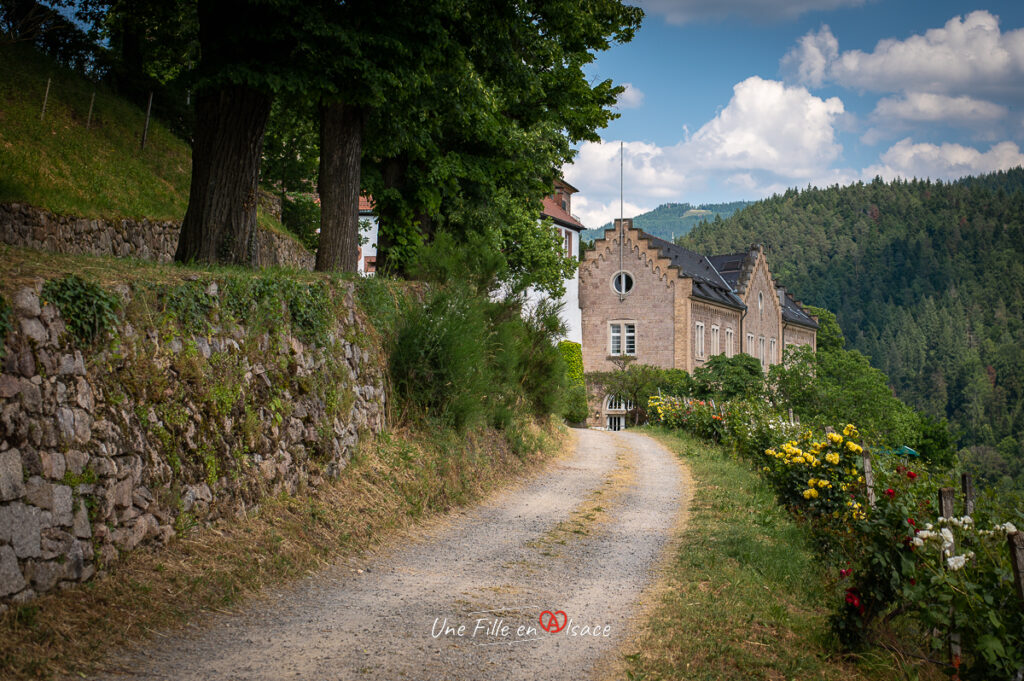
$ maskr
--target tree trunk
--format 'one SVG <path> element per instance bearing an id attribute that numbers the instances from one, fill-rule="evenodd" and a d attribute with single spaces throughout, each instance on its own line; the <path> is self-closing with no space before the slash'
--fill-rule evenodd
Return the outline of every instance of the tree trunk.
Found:
<path id="1" fill-rule="evenodd" d="M 360 107 L 333 102 L 321 107 L 321 140 L 318 188 L 321 202 L 321 229 L 315 267 L 317 271 L 339 270 L 357 272 L 359 245 L 358 241 L 359 231 L 358 208 L 359 199 L 363 117 Z"/>
<path id="2" fill-rule="evenodd" d="M 189 201 L 175 257 L 177 262 L 191 262 L 257 265 L 257 193 L 263 137 L 270 113 L 271 97 L 241 85 L 232 85 L 204 93 L 196 98 L 196 122 Z"/>

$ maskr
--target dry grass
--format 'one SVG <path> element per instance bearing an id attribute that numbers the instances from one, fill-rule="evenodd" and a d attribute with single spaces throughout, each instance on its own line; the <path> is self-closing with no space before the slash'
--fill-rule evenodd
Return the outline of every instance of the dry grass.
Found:
<path id="1" fill-rule="evenodd" d="M 167 548 L 138 550 L 97 579 L 72 591 L 44 596 L 25 606 L 11 608 L 0 620 L 0 677 L 13 680 L 85 673 L 95 669 L 109 649 L 136 642 L 214 611 L 238 606 L 266 587 L 308 574 L 336 560 L 386 541 L 398 531 L 457 506 L 477 501 L 497 488 L 522 477 L 570 446 L 573 438 L 564 430 L 551 427 L 544 432 L 545 448 L 522 458 L 513 454 L 499 433 L 483 431 L 459 437 L 453 434 L 404 432 L 383 435 L 375 444 L 365 446 L 337 481 L 302 494 L 268 499 L 253 515 L 195 530 L 190 536 L 175 539 Z"/>

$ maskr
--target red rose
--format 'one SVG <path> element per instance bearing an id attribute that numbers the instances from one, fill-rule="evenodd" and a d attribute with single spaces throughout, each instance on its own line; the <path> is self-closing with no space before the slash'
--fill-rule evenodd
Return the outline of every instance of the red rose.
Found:
<path id="1" fill-rule="evenodd" d="M 891 498 L 894 498 L 896 494 L 895 490 L 891 488 L 887 488 L 889 489 L 885 490 L 885 494 Z"/>
<path id="2" fill-rule="evenodd" d="M 907 521 L 909 525 L 914 526 L 916 525 L 915 520 L 912 518 L 908 518 Z"/>
<path id="3" fill-rule="evenodd" d="M 908 471 L 907 473 L 907 477 L 912 480 L 916 478 L 917 477 L 917 473 L 912 471 Z"/>

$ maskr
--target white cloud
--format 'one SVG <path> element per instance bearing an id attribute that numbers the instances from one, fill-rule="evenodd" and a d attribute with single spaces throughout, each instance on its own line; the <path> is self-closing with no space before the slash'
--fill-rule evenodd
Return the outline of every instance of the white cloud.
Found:
<path id="1" fill-rule="evenodd" d="M 837 9 L 842 7 L 861 6 L 867 0 L 638 0 L 638 4 L 649 14 L 661 16 L 669 23 L 679 25 L 695 22 L 720 20 L 730 16 L 738 16 L 757 21 L 775 21 L 795 18 L 808 11 Z"/>
<path id="2" fill-rule="evenodd" d="M 866 179 L 879 175 L 887 181 L 897 177 L 910 178 L 954 179 L 968 175 L 977 175 L 1024 165 L 1024 156 L 1016 143 L 1005 141 L 994 145 L 986 152 L 958 144 L 946 143 L 939 145 L 927 143 L 914 143 L 909 137 L 898 142 L 880 156 L 881 163 L 865 169 L 863 174 Z"/>
<path id="3" fill-rule="evenodd" d="M 955 97 L 931 93 L 912 92 L 901 96 L 883 98 L 878 101 L 872 116 L 877 119 L 922 122 L 990 123 L 1008 115 L 1009 111 L 1005 106 L 963 95 Z"/>
<path id="4" fill-rule="evenodd" d="M 880 41 L 871 52 L 852 50 L 836 54 L 820 47 L 830 48 L 835 38 L 826 25 L 817 33 L 807 33 L 782 61 L 788 71 L 797 73 L 804 83 L 816 86 L 827 80 L 846 87 L 878 92 L 912 91 L 951 94 L 999 94 L 1016 97 L 1024 96 L 1024 28 L 1001 33 L 998 16 L 984 10 L 977 10 L 963 17 L 953 17 L 941 28 L 930 29 L 922 35 L 914 35 L 904 40 L 888 39 Z"/>
<path id="5" fill-rule="evenodd" d="M 621 109 L 631 109 L 640 107 L 644 104 L 645 94 L 641 90 L 630 83 L 622 83 L 625 89 L 618 97 L 616 103 L 616 108 Z"/>
<path id="6" fill-rule="evenodd" d="M 573 212 L 588 229 L 597 229 L 617 218 L 620 217 L 620 205 L 617 198 L 604 202 L 597 200 L 589 200 L 581 193 L 573 196 L 572 203 Z M 628 218 L 650 211 L 661 202 L 643 205 L 628 201 L 624 201 L 621 210 L 621 214 Z"/>
<path id="7" fill-rule="evenodd" d="M 787 53 L 781 61 L 781 68 L 798 82 L 815 87 L 821 86 L 826 76 L 826 72 L 829 66 L 839 56 L 838 41 L 832 33 L 828 25 L 823 25 L 817 33 L 810 32 L 798 40 L 798 44 Z"/>
<path id="8" fill-rule="evenodd" d="M 699 129 L 684 146 L 686 154 L 698 167 L 711 168 L 767 170 L 789 178 L 807 178 L 818 172 L 841 154 L 842 148 L 835 140 L 834 121 L 845 112 L 843 102 L 835 97 L 824 100 L 809 93 L 805 88 L 787 86 L 781 82 L 752 77 L 734 86 L 734 94 L 728 105 L 713 119 Z"/>
<path id="9" fill-rule="evenodd" d="M 824 100 L 809 93 L 805 88 L 753 77 L 735 85 L 732 99 L 714 118 L 676 145 L 663 146 L 637 141 L 624 143 L 625 195 L 634 210 L 670 201 L 705 200 L 691 195 L 715 179 L 743 191 L 736 198 L 767 196 L 791 183 L 839 181 L 839 172 L 828 167 L 843 151 L 835 138 L 834 124 L 844 113 L 844 105 L 837 97 Z M 619 141 L 583 143 L 573 164 L 564 169 L 567 180 L 582 190 L 574 198 L 574 210 L 588 227 L 595 227 L 618 215 L 619 174 Z"/>

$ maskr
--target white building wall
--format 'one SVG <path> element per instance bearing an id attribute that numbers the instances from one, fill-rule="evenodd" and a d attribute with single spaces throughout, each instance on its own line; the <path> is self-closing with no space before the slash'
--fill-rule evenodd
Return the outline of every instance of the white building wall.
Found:
<path id="1" fill-rule="evenodd" d="M 365 238 L 366 243 L 360 247 L 360 256 L 358 260 L 358 272 L 365 275 L 365 261 L 366 257 L 375 258 L 377 253 L 378 220 L 376 216 L 372 215 L 361 215 L 359 216 L 360 228 L 360 236 Z"/>
<path id="2" fill-rule="evenodd" d="M 564 339 L 578 343 L 582 343 L 582 320 L 579 296 L 578 268 L 571 278 L 565 280 L 565 292 L 558 302 L 562 303 L 561 317 L 566 326 L 566 334 Z M 531 287 L 527 292 L 527 306 L 534 307 L 545 295 Z M 572 238 L 572 252 L 573 258 L 578 260 L 580 242 L 578 233 L 573 230 L 567 230 L 558 227 L 562 231 L 568 231 Z"/>

